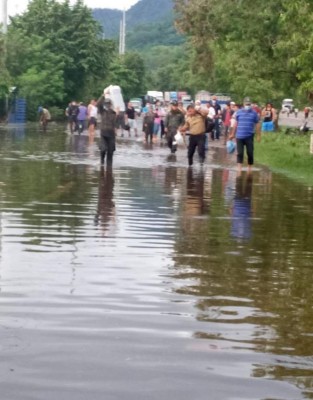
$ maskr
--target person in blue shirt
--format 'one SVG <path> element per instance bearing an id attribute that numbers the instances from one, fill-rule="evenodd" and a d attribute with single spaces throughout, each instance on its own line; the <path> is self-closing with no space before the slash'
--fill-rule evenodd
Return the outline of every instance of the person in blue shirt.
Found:
<path id="1" fill-rule="evenodd" d="M 244 159 L 244 147 L 246 150 L 248 161 L 248 173 L 252 173 L 252 166 L 254 163 L 254 136 L 256 130 L 257 136 L 258 141 L 260 137 L 260 129 L 259 116 L 252 108 L 251 102 L 250 98 L 244 98 L 244 107 L 237 111 L 235 115 L 236 125 L 229 138 L 231 140 L 236 136 L 237 148 L 237 158 L 238 174 L 242 173 L 241 172 Z"/>

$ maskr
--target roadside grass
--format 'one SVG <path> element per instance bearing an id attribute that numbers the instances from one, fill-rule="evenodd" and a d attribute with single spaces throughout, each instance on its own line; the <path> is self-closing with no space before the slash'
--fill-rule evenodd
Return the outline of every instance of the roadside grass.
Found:
<path id="1" fill-rule="evenodd" d="M 313 155 L 310 154 L 310 133 L 302 134 L 292 130 L 281 128 L 278 132 L 272 133 L 262 134 L 262 138 L 260 143 L 255 142 L 255 158 L 257 163 L 265 165 L 274 171 L 282 173 L 294 179 L 302 182 L 313 187 Z"/>

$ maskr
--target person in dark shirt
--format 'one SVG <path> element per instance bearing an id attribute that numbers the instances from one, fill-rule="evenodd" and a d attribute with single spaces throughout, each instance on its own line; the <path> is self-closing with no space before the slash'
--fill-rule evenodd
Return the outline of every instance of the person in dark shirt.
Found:
<path id="1" fill-rule="evenodd" d="M 218 97 L 214 96 L 212 98 L 211 104 L 215 111 L 214 121 L 215 125 L 211 135 L 212 140 L 217 139 L 215 140 L 219 140 L 220 136 L 220 124 L 219 126 L 220 120 L 219 122 L 221 115 L 221 107 L 217 100 L 217 98 Z"/>
<path id="2" fill-rule="evenodd" d="M 78 131 L 79 127 L 78 124 L 78 120 L 79 108 L 76 102 L 74 101 L 72 101 L 69 106 L 67 110 L 68 117 L 69 121 L 70 130 L 71 134 L 72 134 L 77 131 Z"/>
<path id="3" fill-rule="evenodd" d="M 267 103 L 265 108 L 262 111 L 262 116 L 263 120 L 262 127 L 262 132 L 273 132 L 275 129 L 275 124 L 274 126 L 276 119 L 276 111 L 273 107 L 272 103 Z"/>
<path id="4" fill-rule="evenodd" d="M 171 151 L 172 154 L 176 153 L 177 147 L 175 140 L 175 136 L 179 127 L 184 125 L 185 119 L 185 117 L 181 110 L 178 107 L 178 103 L 175 99 L 171 103 L 171 108 L 165 119 L 165 123 L 164 124 L 165 128 L 165 132 L 167 136 L 167 140 L 168 146 Z"/>
<path id="5" fill-rule="evenodd" d="M 154 111 L 152 106 L 149 106 L 149 108 L 148 112 L 144 115 L 143 122 L 143 131 L 145 134 L 145 141 L 146 143 L 150 142 L 150 144 L 151 144 L 153 140 L 154 122 Z"/>
<path id="6" fill-rule="evenodd" d="M 113 155 L 116 148 L 115 145 L 115 140 L 116 118 L 117 116 L 115 111 L 113 109 L 111 100 L 106 98 L 102 96 L 97 103 L 98 110 L 101 117 L 100 132 L 100 159 L 101 165 L 105 165 L 104 164 L 105 157 L 107 157 L 107 167 L 111 169 L 113 162 Z"/>
<path id="7" fill-rule="evenodd" d="M 126 109 L 125 114 L 125 122 L 129 127 L 129 136 L 131 136 L 131 132 L 133 129 L 136 137 L 138 136 L 137 131 L 137 125 L 135 108 L 133 107 L 131 102 L 129 102 Z"/>

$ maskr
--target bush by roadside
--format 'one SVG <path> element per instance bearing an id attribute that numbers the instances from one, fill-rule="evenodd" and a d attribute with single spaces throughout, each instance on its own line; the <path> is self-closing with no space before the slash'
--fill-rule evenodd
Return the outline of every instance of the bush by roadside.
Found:
<path id="1" fill-rule="evenodd" d="M 299 130 L 294 130 L 287 128 L 282 128 L 279 132 L 264 134 L 262 136 L 261 143 L 255 143 L 255 158 L 258 163 L 266 165 L 275 171 L 283 173 L 294 179 L 301 181 L 309 185 L 313 185 L 313 155 L 310 154 L 310 133 L 303 134 L 299 133 Z"/>

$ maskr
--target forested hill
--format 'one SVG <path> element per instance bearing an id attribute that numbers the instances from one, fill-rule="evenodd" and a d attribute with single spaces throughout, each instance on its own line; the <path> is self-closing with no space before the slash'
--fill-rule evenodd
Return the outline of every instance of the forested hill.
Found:
<path id="1" fill-rule="evenodd" d="M 126 14 L 127 33 L 128 32 L 132 31 L 136 26 L 145 25 L 152 23 L 162 23 L 165 19 L 169 20 L 169 19 L 173 20 L 173 0 L 141 0 L 129 9 Z M 99 21 L 103 29 L 106 38 L 118 37 L 121 17 L 122 19 L 122 11 L 109 9 L 100 9 L 98 8 L 93 10 L 93 15 L 95 19 Z"/>

